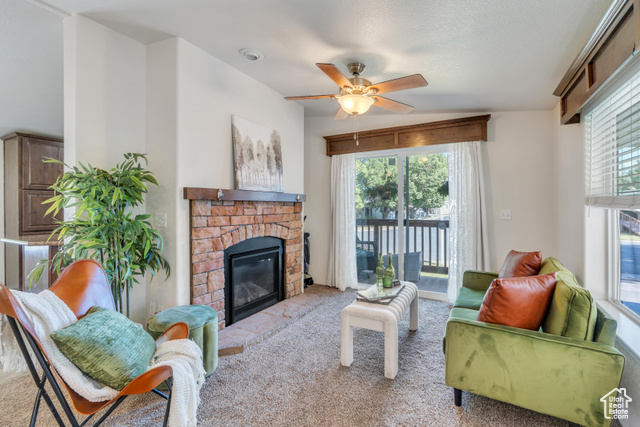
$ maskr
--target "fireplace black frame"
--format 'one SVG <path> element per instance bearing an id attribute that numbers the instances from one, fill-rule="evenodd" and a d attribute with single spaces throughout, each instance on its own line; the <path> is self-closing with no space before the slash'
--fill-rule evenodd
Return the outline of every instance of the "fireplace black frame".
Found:
<path id="1" fill-rule="evenodd" d="M 284 271 L 285 267 L 284 250 L 284 244 L 283 240 L 273 237 L 257 237 L 248 239 L 231 246 L 224 250 L 225 294 L 225 325 L 228 326 L 251 315 L 271 306 L 284 299 Z M 234 292 L 233 285 L 233 271 L 232 264 L 235 259 L 240 259 L 261 254 L 268 255 L 267 254 L 278 253 L 276 258 L 278 264 L 276 282 L 277 292 L 265 296 L 245 305 L 239 312 L 235 311 L 233 305 Z"/>

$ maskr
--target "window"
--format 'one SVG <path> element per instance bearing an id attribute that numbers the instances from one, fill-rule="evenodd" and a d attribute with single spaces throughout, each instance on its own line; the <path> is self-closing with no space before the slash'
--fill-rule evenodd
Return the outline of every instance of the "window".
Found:
<path id="1" fill-rule="evenodd" d="M 619 283 L 618 296 L 617 300 L 630 309 L 635 313 L 640 315 L 640 210 L 620 210 L 619 215 L 619 243 L 620 247 L 619 266 Z"/>
<path id="2" fill-rule="evenodd" d="M 640 72 L 625 82 L 614 92 L 597 105 L 585 118 L 586 148 L 588 159 L 587 183 L 588 198 L 587 202 L 590 206 L 607 209 L 612 213 L 611 229 L 615 230 L 612 237 L 613 244 L 617 251 L 611 258 L 612 283 L 609 292 L 610 298 L 615 302 L 622 305 L 640 316 Z"/>

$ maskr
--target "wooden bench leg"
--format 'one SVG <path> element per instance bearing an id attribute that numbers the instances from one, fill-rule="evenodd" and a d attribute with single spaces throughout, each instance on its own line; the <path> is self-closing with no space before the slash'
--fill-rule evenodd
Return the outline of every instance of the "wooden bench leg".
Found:
<path id="1" fill-rule="evenodd" d="M 394 317 L 393 321 L 387 321 L 384 325 L 384 337 L 385 341 L 384 345 L 385 369 L 385 377 L 392 379 L 394 379 L 398 372 L 398 325 Z"/>
<path id="2" fill-rule="evenodd" d="M 350 366 L 353 361 L 353 328 L 350 324 L 348 317 L 343 311 L 342 317 L 341 328 L 341 364 L 344 366 Z"/>

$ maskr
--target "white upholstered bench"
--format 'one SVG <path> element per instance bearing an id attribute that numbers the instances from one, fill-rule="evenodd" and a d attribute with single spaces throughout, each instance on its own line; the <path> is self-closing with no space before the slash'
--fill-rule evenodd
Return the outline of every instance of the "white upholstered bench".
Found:
<path id="1" fill-rule="evenodd" d="M 342 313 L 341 336 L 341 364 L 349 367 L 353 361 L 353 328 L 357 327 L 384 332 L 384 339 L 385 377 L 394 379 L 398 372 L 398 324 L 406 309 L 410 306 L 410 330 L 418 330 L 418 290 L 416 284 L 409 282 L 402 282 L 405 286 L 397 297 L 388 305 L 356 301 L 343 309 Z"/>

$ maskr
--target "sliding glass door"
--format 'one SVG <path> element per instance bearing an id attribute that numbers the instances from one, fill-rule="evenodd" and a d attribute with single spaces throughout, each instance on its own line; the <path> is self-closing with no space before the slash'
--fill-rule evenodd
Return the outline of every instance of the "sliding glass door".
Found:
<path id="1" fill-rule="evenodd" d="M 423 148 L 418 151 L 408 149 L 388 154 L 367 154 L 359 156 L 356 161 L 356 215 L 357 231 L 356 250 L 359 282 L 365 284 L 375 284 L 375 269 L 378 257 L 381 253 L 386 266 L 390 255 L 399 278 L 416 283 L 423 293 L 446 293 L 448 281 L 449 246 L 448 175 L 447 156 L 443 146 Z"/>
<path id="2" fill-rule="evenodd" d="M 356 251 L 358 282 L 365 284 L 374 284 L 376 279 L 375 272 L 379 255 L 397 254 L 401 235 L 398 231 L 398 160 L 396 155 L 388 156 L 369 156 L 356 159 Z"/>
<path id="3" fill-rule="evenodd" d="M 403 202 L 404 216 L 404 279 L 418 284 L 419 290 L 446 294 L 448 284 L 449 248 L 449 214 L 448 191 L 448 170 L 447 157 L 446 153 L 427 153 L 403 156 L 404 175 Z"/>

